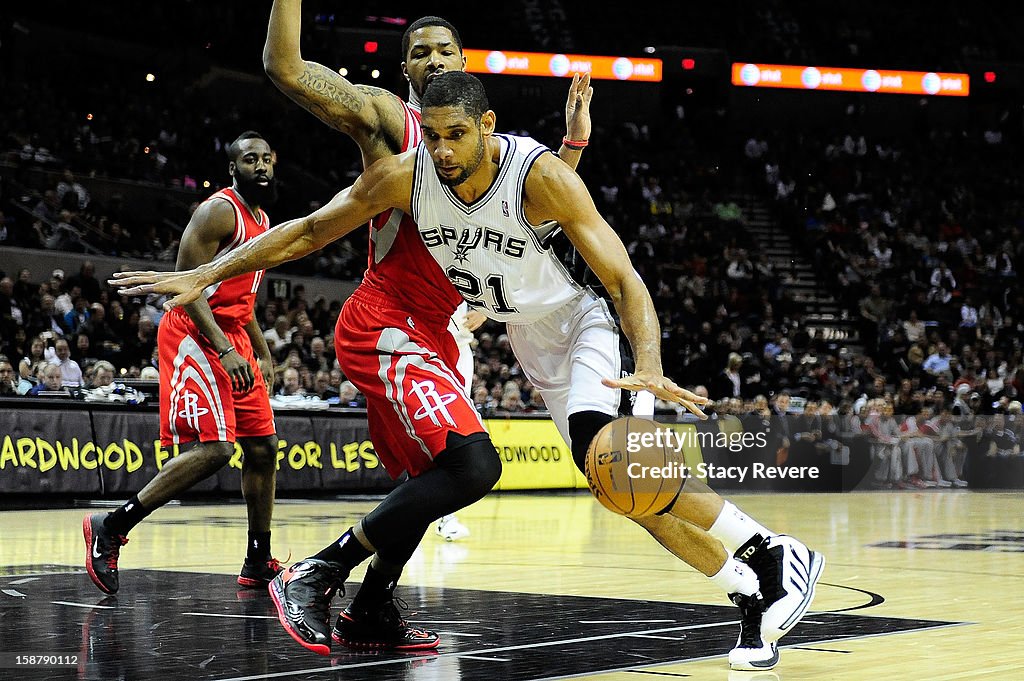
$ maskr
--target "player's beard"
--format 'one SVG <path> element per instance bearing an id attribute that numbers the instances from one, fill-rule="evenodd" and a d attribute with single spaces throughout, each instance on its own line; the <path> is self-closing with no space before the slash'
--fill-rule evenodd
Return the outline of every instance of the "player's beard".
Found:
<path id="1" fill-rule="evenodd" d="M 235 181 L 239 192 L 250 206 L 268 207 L 273 205 L 276 201 L 278 197 L 276 182 L 276 178 L 269 178 L 268 185 L 262 185 L 258 183 L 257 178 L 247 179 L 236 175 Z"/>
<path id="2" fill-rule="evenodd" d="M 459 174 L 452 178 L 445 177 L 438 172 L 438 178 L 441 183 L 450 187 L 455 187 L 467 181 L 472 174 L 478 169 L 483 159 L 485 147 L 482 134 L 481 136 L 474 156 L 471 162 L 464 166 Z"/>

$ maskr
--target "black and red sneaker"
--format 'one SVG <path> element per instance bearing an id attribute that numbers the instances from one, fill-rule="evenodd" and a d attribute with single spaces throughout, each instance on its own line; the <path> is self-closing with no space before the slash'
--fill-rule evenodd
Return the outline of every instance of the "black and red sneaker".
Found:
<path id="1" fill-rule="evenodd" d="M 321 655 L 329 656 L 331 641 L 330 610 L 331 602 L 338 591 L 344 592 L 344 581 L 348 573 L 341 565 L 312 558 L 308 558 L 291 566 L 273 578 L 268 585 L 268 590 L 275 605 L 280 622 L 292 638 L 302 646 Z"/>
<path id="2" fill-rule="evenodd" d="M 244 562 L 237 580 L 240 586 L 248 588 L 265 588 L 284 568 L 279 560 L 271 557 L 263 561 L 255 562 L 247 558 Z"/>
<path id="3" fill-rule="evenodd" d="M 86 569 L 92 581 L 103 593 L 114 594 L 119 590 L 118 563 L 120 548 L 129 541 L 126 536 L 111 533 L 104 524 L 105 514 L 91 514 L 83 518 L 83 533 L 86 545 Z"/>
<path id="4" fill-rule="evenodd" d="M 333 641 L 351 648 L 361 650 L 383 650 L 414 651 L 431 650 L 438 647 L 440 639 L 437 633 L 411 626 L 401 617 L 395 600 L 405 609 L 406 605 L 399 599 L 390 599 L 373 608 L 358 607 L 354 603 L 344 610 L 337 619 L 332 635 Z"/>

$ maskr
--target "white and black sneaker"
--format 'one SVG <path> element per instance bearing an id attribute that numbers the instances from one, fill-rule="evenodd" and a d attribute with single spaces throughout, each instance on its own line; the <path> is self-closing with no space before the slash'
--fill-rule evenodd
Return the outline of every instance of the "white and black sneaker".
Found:
<path id="1" fill-rule="evenodd" d="M 449 542 L 455 541 L 466 538 L 470 535 L 470 531 L 466 526 L 461 523 L 455 515 L 446 515 L 439 519 L 435 527 L 436 534 L 442 537 Z"/>
<path id="2" fill-rule="evenodd" d="M 730 594 L 730 599 L 740 608 L 742 615 L 739 637 L 735 648 L 730 651 L 728 658 L 731 669 L 741 671 L 753 671 L 770 670 L 779 662 L 780 656 L 775 642 L 766 643 L 762 637 L 761 628 L 766 603 L 759 592 L 749 596 L 738 593 Z"/>
<path id="3" fill-rule="evenodd" d="M 801 620 L 814 598 L 816 585 L 823 571 L 825 560 L 822 554 L 810 550 L 803 544 L 792 537 L 784 535 L 776 535 L 765 539 L 749 557 L 746 562 L 757 575 L 765 605 L 760 627 L 761 637 L 765 643 L 773 644 L 786 634 Z"/>

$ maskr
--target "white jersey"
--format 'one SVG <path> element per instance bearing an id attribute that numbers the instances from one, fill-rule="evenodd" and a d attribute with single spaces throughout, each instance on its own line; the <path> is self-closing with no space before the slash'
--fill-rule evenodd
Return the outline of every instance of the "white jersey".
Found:
<path id="1" fill-rule="evenodd" d="M 421 143 L 418 149 L 412 195 L 412 214 L 425 245 L 456 288 L 470 305 L 495 320 L 519 324 L 537 321 L 556 311 L 581 293 L 581 287 L 573 280 L 555 254 L 540 241 L 553 229 L 552 223 L 535 227 L 527 222 L 523 204 L 525 180 L 534 162 L 549 149 L 530 138 L 495 134 L 501 145 L 499 171 L 492 185 L 477 201 L 467 205 L 447 186 L 441 183 L 425 145 Z"/>

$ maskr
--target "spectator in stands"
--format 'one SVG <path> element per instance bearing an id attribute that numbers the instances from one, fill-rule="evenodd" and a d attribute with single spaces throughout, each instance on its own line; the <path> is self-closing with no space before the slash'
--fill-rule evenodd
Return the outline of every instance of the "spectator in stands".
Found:
<path id="1" fill-rule="evenodd" d="M 89 309 L 89 301 L 83 296 L 79 295 L 73 299 L 73 309 L 64 315 L 64 328 L 67 334 L 72 335 L 79 333 L 81 329 L 89 320 L 91 313 Z M 72 290 L 78 290 L 77 287 Z"/>
<path id="2" fill-rule="evenodd" d="M 913 382 L 909 379 L 901 380 L 899 389 L 893 399 L 894 413 L 903 416 L 911 416 L 919 413 L 922 407 L 919 393 L 914 390 Z"/>
<path id="3" fill-rule="evenodd" d="M 264 336 L 272 353 L 277 356 L 278 352 L 290 343 L 292 335 L 295 329 L 289 326 L 288 316 L 283 315 L 279 315 L 274 322 L 273 327 L 263 332 Z"/>
<path id="4" fill-rule="evenodd" d="M 324 339 L 318 336 L 314 336 L 310 341 L 309 348 L 309 356 L 306 358 L 305 363 L 309 370 L 315 374 L 318 372 L 329 372 L 333 363 L 333 358 L 328 353 Z"/>
<path id="5" fill-rule="evenodd" d="M 939 342 L 936 346 L 935 352 L 928 356 L 923 363 L 923 370 L 934 377 L 944 373 L 947 377 L 952 378 L 951 364 L 952 356 L 950 355 L 948 346 L 943 342 Z"/>
<path id="6" fill-rule="evenodd" d="M 41 218 L 45 221 L 53 222 L 58 218 L 60 202 L 56 191 L 52 189 L 46 189 L 32 210 L 33 214 Z"/>
<path id="7" fill-rule="evenodd" d="M 352 408 L 365 408 L 366 404 L 364 395 L 360 393 L 354 384 L 346 380 L 341 383 L 339 387 L 339 405 Z"/>
<path id="8" fill-rule="evenodd" d="M 76 181 L 70 168 L 65 168 L 61 180 L 56 187 L 56 194 L 58 202 L 61 207 L 74 212 L 78 212 L 83 210 L 89 205 L 90 199 L 90 195 L 83 185 Z"/>
<path id="9" fill-rule="evenodd" d="M 89 306 L 90 317 L 79 329 L 79 336 L 87 336 L 94 355 L 102 358 L 111 359 L 121 352 L 121 339 L 106 320 L 106 311 L 103 305 L 96 301 Z"/>
<path id="10" fill-rule="evenodd" d="M 21 268 L 18 272 L 17 277 L 13 284 L 12 295 L 13 299 L 22 310 L 27 312 L 32 310 L 38 306 L 39 296 L 39 286 L 32 282 L 31 271 L 27 268 Z"/>
<path id="11" fill-rule="evenodd" d="M 58 367 L 61 374 L 61 386 L 76 387 L 81 385 L 83 376 L 81 366 L 71 358 L 71 353 L 68 341 L 64 338 L 60 338 L 55 341 L 54 346 L 54 356 L 49 359 L 50 363 Z"/>
<path id="12" fill-rule="evenodd" d="M 958 417 L 968 417 L 973 415 L 973 411 L 967 401 L 967 396 L 971 389 L 969 384 L 961 384 L 954 390 L 954 399 L 951 406 L 951 415 Z"/>
<path id="13" fill-rule="evenodd" d="M 36 228 L 43 246 L 47 249 L 79 253 L 84 251 L 82 233 L 74 225 L 74 214 L 67 209 L 59 211 L 57 222 L 46 224 L 35 222 Z"/>
<path id="14" fill-rule="evenodd" d="M 99 359 L 88 335 L 82 333 L 73 337 L 74 347 L 71 353 L 71 359 L 79 364 L 84 372 L 88 371 Z"/>
<path id="15" fill-rule="evenodd" d="M 711 387 L 711 393 L 718 399 L 725 397 L 743 397 L 743 381 L 741 373 L 744 358 L 739 354 L 734 352 L 728 355 L 726 367 L 714 378 Z"/>
<path id="16" fill-rule="evenodd" d="M 93 366 L 93 374 L 91 383 L 88 387 L 95 388 L 104 387 L 112 384 L 114 381 L 116 370 L 113 364 L 105 360 L 99 360 Z"/>
<path id="17" fill-rule="evenodd" d="M 31 336 L 36 336 L 43 332 L 47 331 L 56 336 L 62 336 L 65 332 L 63 325 L 63 315 L 59 314 L 55 308 L 55 297 L 48 292 L 40 296 L 38 308 L 31 311 L 25 325 L 27 333 Z"/>
<path id="18" fill-rule="evenodd" d="M 125 368 L 134 366 L 139 367 L 151 366 L 151 359 L 156 346 L 156 327 L 151 318 L 142 314 L 139 318 L 136 332 L 123 343 L 121 352 L 117 360 L 120 365 Z"/>
<path id="19" fill-rule="evenodd" d="M 995 414 L 984 432 L 985 437 L 989 438 L 989 443 L 986 455 L 990 457 L 1006 457 L 1017 456 L 1021 454 L 1021 448 L 1017 433 L 1011 428 L 1007 426 L 1007 420 L 1005 414 Z"/>
<path id="20" fill-rule="evenodd" d="M 101 284 L 95 276 L 95 266 L 92 261 L 86 260 L 80 266 L 78 274 L 70 276 L 65 283 L 66 288 L 71 288 L 78 287 L 82 295 L 91 303 L 100 301 Z"/>
<path id="21" fill-rule="evenodd" d="M 9 277 L 1 277 L 0 282 L 0 338 L 9 339 L 13 337 L 16 328 L 22 326 L 24 319 L 24 314 L 13 297 L 14 283 Z"/>
<path id="22" fill-rule="evenodd" d="M 50 293 L 55 296 L 55 301 L 54 305 L 57 313 L 62 316 L 74 309 L 74 304 L 73 299 L 80 295 L 80 289 L 73 292 L 64 283 L 65 274 L 63 269 L 58 268 L 53 271 L 50 281 Z"/>
<path id="23" fill-rule="evenodd" d="M 6 356 L 0 356 L 0 397 L 8 397 L 17 396 L 17 384 L 15 371 L 13 366 Z"/>
<path id="24" fill-rule="evenodd" d="M 933 269 L 929 280 L 931 287 L 928 296 L 929 301 L 937 301 L 943 303 L 947 303 L 952 299 L 953 293 L 957 288 L 957 282 L 952 272 L 943 260 L 938 266 Z"/>
<path id="25" fill-rule="evenodd" d="M 306 391 L 302 388 L 299 371 L 293 367 L 288 367 L 283 371 L 282 378 L 282 386 L 276 395 L 281 396 L 286 396 L 305 395 Z"/>
<path id="26" fill-rule="evenodd" d="M 891 302 L 882 296 L 880 286 L 872 284 L 869 295 L 861 300 L 859 304 L 860 315 L 862 320 L 861 330 L 861 337 L 869 351 L 873 352 L 878 348 L 879 333 L 880 327 L 885 324 L 891 308 Z"/>
<path id="27" fill-rule="evenodd" d="M 35 365 L 46 360 L 45 353 L 46 347 L 46 343 L 43 337 L 36 336 L 31 339 L 29 347 L 29 353 L 19 361 L 18 372 L 20 378 L 28 378 L 32 377 Z M 52 338 L 52 334 L 45 337 Z"/>
<path id="28" fill-rule="evenodd" d="M 974 332 L 973 331 L 978 326 L 979 318 L 979 313 L 978 308 L 974 305 L 971 297 L 967 295 L 960 309 L 960 328 Z"/>
<path id="29" fill-rule="evenodd" d="M 27 394 L 29 396 L 36 396 L 45 391 L 50 392 L 61 391 L 64 387 L 62 380 L 62 372 L 60 366 L 52 364 L 42 366 L 39 383 L 32 387 Z"/>
<path id="30" fill-rule="evenodd" d="M 331 376 L 329 371 L 317 371 L 314 376 L 313 381 L 313 389 L 312 393 L 319 397 L 323 400 L 327 400 L 338 397 L 338 392 L 331 384 Z"/>
<path id="31" fill-rule="evenodd" d="M 924 339 L 926 330 L 925 323 L 919 319 L 916 309 L 910 309 L 909 316 L 902 324 L 907 340 L 912 343 L 916 343 Z"/>

